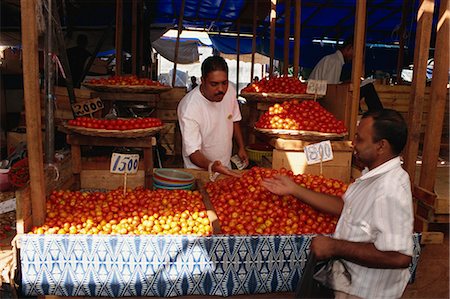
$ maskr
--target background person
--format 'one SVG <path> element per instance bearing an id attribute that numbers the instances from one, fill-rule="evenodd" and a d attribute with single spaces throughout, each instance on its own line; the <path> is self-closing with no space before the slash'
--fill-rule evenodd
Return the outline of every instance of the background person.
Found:
<path id="1" fill-rule="evenodd" d="M 197 78 L 195 76 L 191 76 L 190 81 L 191 79 L 191 83 L 189 91 L 190 90 L 192 90 L 199 85 L 197 83 Z"/>
<path id="2" fill-rule="evenodd" d="M 327 81 L 327 84 L 338 84 L 342 82 L 341 78 L 344 77 L 344 82 L 346 78 L 342 73 L 344 64 L 352 61 L 353 57 L 353 36 L 344 41 L 343 45 L 339 47 L 335 53 L 325 56 L 319 61 L 310 74 L 309 79 L 319 80 L 323 80 Z M 360 99 L 364 98 L 364 99 L 369 111 L 373 111 L 383 109 L 383 106 L 372 83 L 368 83 L 360 87 Z"/>
<path id="3" fill-rule="evenodd" d="M 185 168 L 207 169 L 211 171 L 228 175 L 240 176 L 231 170 L 230 160 L 233 146 L 233 136 L 238 146 L 238 155 L 244 163 L 249 164 L 239 123 L 241 116 L 235 90 L 228 82 L 228 67 L 224 59 L 219 56 L 211 56 L 204 60 L 201 67 L 202 76 L 200 86 L 185 95 L 179 104 L 177 110 L 182 138 L 182 154 Z"/>
<path id="4" fill-rule="evenodd" d="M 292 195 L 319 210 L 340 216 L 333 237 L 318 236 L 313 239 L 310 248 L 318 260 L 334 259 L 326 265 L 328 277 L 323 280 L 324 284 L 335 291 L 336 298 L 348 298 L 348 295 L 364 298 L 400 298 L 410 277 L 408 267 L 412 260 L 413 246 L 413 211 L 410 181 L 407 173 L 401 166 L 399 155 L 405 146 L 407 138 L 407 126 L 401 115 L 394 110 L 386 109 L 364 113 L 358 126 L 354 144 L 355 155 L 366 167 L 361 177 L 351 184 L 342 199 L 338 197 L 315 192 L 302 187 L 286 176 L 278 176 L 272 179 L 265 179 L 261 184 L 272 192 L 279 195 Z"/>

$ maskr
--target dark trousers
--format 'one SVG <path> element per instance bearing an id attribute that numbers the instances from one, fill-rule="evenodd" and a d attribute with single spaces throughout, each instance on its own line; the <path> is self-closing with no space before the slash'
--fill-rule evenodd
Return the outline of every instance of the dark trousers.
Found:
<path id="1" fill-rule="evenodd" d="M 375 86 L 371 83 L 368 84 L 360 88 L 360 99 L 364 98 L 364 99 L 369 111 L 375 111 L 383 109 L 383 106 L 374 87 Z"/>

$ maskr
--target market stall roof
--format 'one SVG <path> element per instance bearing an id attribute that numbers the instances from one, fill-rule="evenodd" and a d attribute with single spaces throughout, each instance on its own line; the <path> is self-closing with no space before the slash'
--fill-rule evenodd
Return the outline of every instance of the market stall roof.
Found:
<path id="1" fill-rule="evenodd" d="M 182 3 L 184 1 L 183 27 L 223 33 L 237 32 L 237 20 L 241 21 L 241 33 L 252 33 L 254 2 L 257 2 L 258 36 L 267 36 L 269 32 L 270 1 L 264 0 L 171 0 L 144 0 L 144 15 L 148 20 L 151 28 L 172 28 L 177 27 Z M 355 0 L 301 0 L 302 37 L 307 39 L 318 38 L 341 39 L 347 37 L 353 33 L 354 26 Z M 372 0 L 367 2 L 367 41 L 373 43 L 378 42 L 386 43 L 398 41 L 398 31 L 401 20 L 403 0 Z M 65 0 L 60 13 L 63 17 L 63 25 L 70 30 L 83 27 L 93 28 L 110 24 L 115 19 L 115 1 L 105 0 Z M 3 0 L 1 4 L 1 28 L 6 29 L 16 27 L 20 27 L 19 0 Z M 278 0 L 277 9 L 277 25 L 276 36 L 282 38 L 284 34 L 284 27 L 286 7 L 285 0 Z M 406 21 L 408 37 L 413 37 L 415 13 L 419 4 L 420 0 L 409 0 L 408 16 Z M 124 23 L 130 22 L 131 16 L 131 1 L 124 1 Z M 295 1 L 291 1 L 290 15 L 291 37 L 294 33 L 295 7 Z"/>
<path id="2" fill-rule="evenodd" d="M 238 30 L 238 19 L 240 23 L 241 42 L 240 49 L 242 54 L 251 52 L 251 37 L 253 30 L 253 15 L 256 10 L 257 20 L 258 52 L 267 55 L 269 51 L 270 31 L 270 1 L 266 0 L 144 0 L 144 17 L 151 32 L 156 32 L 151 39 L 155 40 L 170 28 L 177 28 L 182 4 L 185 3 L 183 17 L 183 29 L 201 30 L 211 34 L 214 45 L 219 51 L 229 54 L 236 54 L 236 41 L 234 35 Z M 333 41 L 345 39 L 353 34 L 356 0 L 301 0 L 301 41 L 302 49 L 314 40 L 324 41 L 329 40 Z M 73 31 L 93 30 L 105 27 L 115 22 L 115 1 L 105 0 L 73 0 L 64 2 L 60 9 L 62 24 L 68 35 Z M 369 0 L 367 4 L 367 28 L 366 39 L 368 43 L 377 44 L 395 44 L 400 40 L 399 31 L 402 15 L 402 5 L 405 0 Z M 14 28 L 20 28 L 20 0 L 3 0 L 1 4 L 1 27 L 0 41 L 4 40 Z M 406 17 L 406 46 L 413 48 L 415 33 L 415 21 L 419 0 L 409 0 Z M 284 26 L 287 0 L 278 0 L 276 8 L 277 13 L 276 30 L 276 44 L 283 47 Z M 131 1 L 124 0 L 123 5 L 124 32 L 131 28 Z M 290 37 L 294 36 L 295 12 L 295 1 L 290 0 Z M 281 59 L 282 51 L 276 51 L 275 58 Z M 124 34 L 124 47 L 126 50 L 128 34 Z M 440 0 L 436 0 L 437 8 Z M 257 9 L 253 8 L 256 2 Z M 320 51 L 321 57 L 324 51 Z M 434 39 L 432 35 L 432 45 Z"/>

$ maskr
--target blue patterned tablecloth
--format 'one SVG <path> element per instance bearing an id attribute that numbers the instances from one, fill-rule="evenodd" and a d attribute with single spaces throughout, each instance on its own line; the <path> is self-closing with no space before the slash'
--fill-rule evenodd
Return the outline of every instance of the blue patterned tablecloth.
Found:
<path id="1" fill-rule="evenodd" d="M 240 294 L 247 294 L 294 291 L 305 265 L 312 235 L 264 236 L 219 236 L 203 237 L 181 236 L 115 236 L 93 235 L 27 235 L 20 236 L 21 283 L 23 295 L 31 296 L 46 295 L 69 296 L 102 296 L 115 297 L 138 296 L 151 296 L 170 297 L 186 295 L 207 295 L 228 296 Z M 414 253 L 413 262 L 410 268 L 413 280 L 420 252 L 420 234 L 414 234 Z"/>

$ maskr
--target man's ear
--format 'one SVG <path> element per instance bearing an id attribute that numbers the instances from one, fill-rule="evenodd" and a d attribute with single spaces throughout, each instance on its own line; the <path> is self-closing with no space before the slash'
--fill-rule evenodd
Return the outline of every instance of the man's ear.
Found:
<path id="1" fill-rule="evenodd" d="M 378 150 L 382 153 L 392 152 L 391 151 L 391 146 L 389 142 L 385 139 L 382 139 L 378 142 L 379 146 Z"/>

